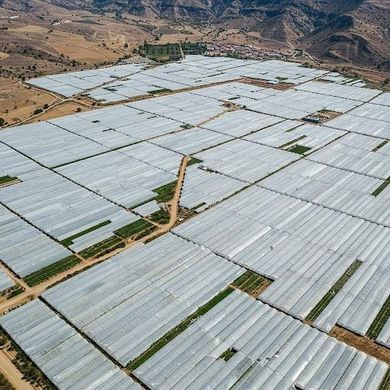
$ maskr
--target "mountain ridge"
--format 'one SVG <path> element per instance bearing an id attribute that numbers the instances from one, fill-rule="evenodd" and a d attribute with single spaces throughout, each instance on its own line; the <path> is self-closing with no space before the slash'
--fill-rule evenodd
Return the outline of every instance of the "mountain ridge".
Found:
<path id="1" fill-rule="evenodd" d="M 347 0 L 341 2 L 337 0 L 69 0 L 65 2 L 61 0 L 40 0 L 46 3 L 69 9 L 85 9 L 96 12 L 114 11 L 118 14 L 127 13 L 147 18 L 157 18 L 183 20 L 200 25 L 212 23 L 222 29 L 227 27 L 258 32 L 262 37 L 290 43 L 305 50 L 320 59 L 324 59 L 351 62 L 362 66 L 367 65 L 388 71 L 390 67 L 390 35 L 388 26 L 390 25 L 390 0 Z M 15 2 L 10 0 L 0 0 L 0 7 L 15 7 Z M 32 2 L 23 0 L 19 2 L 19 7 L 29 7 Z"/>

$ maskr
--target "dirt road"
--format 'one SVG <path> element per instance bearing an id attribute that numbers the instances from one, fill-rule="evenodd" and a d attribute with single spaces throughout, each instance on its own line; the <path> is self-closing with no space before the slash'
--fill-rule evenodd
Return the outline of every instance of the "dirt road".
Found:
<path id="1" fill-rule="evenodd" d="M 175 193 L 173 199 L 169 202 L 170 216 L 170 220 L 168 224 L 162 225 L 160 233 L 163 232 L 168 232 L 175 224 L 177 220 L 179 205 L 181 193 L 184 181 L 185 174 L 188 162 L 190 158 L 189 156 L 185 156 L 182 160 L 179 171 L 178 176 L 177 187 L 176 185 Z"/>
<path id="2" fill-rule="evenodd" d="M 5 350 L 1 349 L 0 352 L 0 370 L 10 383 L 18 390 L 34 390 L 34 387 L 30 383 L 23 380 L 22 377 L 23 377 L 19 370 L 13 365 L 10 358 L 7 354 Z"/>

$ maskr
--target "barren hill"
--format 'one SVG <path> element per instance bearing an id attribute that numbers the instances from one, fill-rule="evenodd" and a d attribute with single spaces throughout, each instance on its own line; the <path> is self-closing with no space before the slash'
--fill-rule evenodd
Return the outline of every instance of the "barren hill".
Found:
<path id="1" fill-rule="evenodd" d="M 202 25 L 210 23 L 221 28 L 233 28 L 245 31 L 255 31 L 260 33 L 262 37 L 290 43 L 299 48 L 307 50 L 311 54 L 321 59 L 351 62 L 361 66 L 369 66 L 388 71 L 390 67 L 390 35 L 388 26 L 390 25 L 390 0 L 224 0 L 60 0 L 21 0 L 16 2 L 12 0 L 0 0 L 0 7 L 29 10 L 42 4 L 52 4 L 72 10 L 77 9 L 84 9 L 101 12 L 114 11 L 118 14 L 131 14 L 146 18 L 174 19 Z"/>
<path id="2" fill-rule="evenodd" d="M 386 0 L 348 0 L 344 1 L 334 0 L 169 0 L 103 1 L 95 0 L 94 5 L 100 5 L 106 7 L 118 7 L 133 13 L 169 18 L 191 18 L 202 22 L 206 20 L 216 22 L 226 26 L 260 32 L 262 36 L 273 39 L 290 42 L 304 48 L 313 54 L 321 58 L 348 60 L 361 65 L 373 65 L 388 70 L 390 66 L 389 62 L 390 54 L 390 36 L 389 32 L 390 18 L 390 2 Z"/>

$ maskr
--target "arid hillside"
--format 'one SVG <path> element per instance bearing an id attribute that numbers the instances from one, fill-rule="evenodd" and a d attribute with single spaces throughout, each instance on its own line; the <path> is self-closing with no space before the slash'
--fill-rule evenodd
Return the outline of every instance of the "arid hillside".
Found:
<path id="1" fill-rule="evenodd" d="M 262 36 L 272 39 L 294 43 L 320 58 L 348 61 L 361 65 L 366 65 L 388 70 L 390 66 L 389 60 L 390 56 L 389 34 L 390 16 L 390 2 L 386 0 L 352 0 L 348 1 L 326 0 L 215 0 L 208 1 L 196 0 L 170 0 L 166 1 L 156 0 L 140 0 L 135 2 L 119 1 L 94 1 L 95 6 L 113 7 L 144 15 L 153 15 L 169 18 L 193 18 L 201 22 L 208 21 L 219 21 L 221 25 L 260 32 Z"/>
<path id="2" fill-rule="evenodd" d="M 60 0 L 44 0 L 22 1 L 0 0 L 0 10 L 5 13 L 17 11 L 43 15 L 51 6 L 69 12 L 89 11 L 97 17 L 108 12 L 114 14 L 117 19 L 122 19 L 128 15 L 139 17 L 171 20 L 203 26 L 211 25 L 223 29 L 237 29 L 243 32 L 258 32 L 261 37 L 288 43 L 297 48 L 305 50 L 317 58 L 329 61 L 350 63 L 379 70 L 390 71 L 390 35 L 388 26 L 390 25 L 390 0 L 352 0 L 346 1 L 326 0 L 161 0 L 69 0 L 65 2 Z"/>

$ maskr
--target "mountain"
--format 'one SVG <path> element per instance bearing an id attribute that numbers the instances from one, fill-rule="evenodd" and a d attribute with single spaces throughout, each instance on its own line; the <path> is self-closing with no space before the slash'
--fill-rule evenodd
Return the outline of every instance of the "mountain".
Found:
<path id="1" fill-rule="evenodd" d="M 222 28 L 234 28 L 242 30 L 259 32 L 262 37 L 290 43 L 321 59 L 328 59 L 336 61 L 350 62 L 360 65 L 367 65 L 388 71 L 390 67 L 390 35 L 389 31 L 390 19 L 390 0 L 66 0 L 44 0 L 45 2 L 70 9 L 84 9 L 104 11 L 126 12 L 148 18 L 178 19 L 201 24 L 209 23 Z M 10 0 L 1 0 L 5 5 L 12 6 L 31 2 L 24 0 L 16 1 Z"/>
<path id="2" fill-rule="evenodd" d="M 92 5 L 99 7 L 122 9 L 136 14 L 169 18 L 185 18 L 200 21 L 212 21 L 224 26 L 249 29 L 253 31 L 259 31 L 263 37 L 292 43 L 307 50 L 312 54 L 320 58 L 351 61 L 362 65 L 369 64 L 389 70 L 390 47 L 389 43 L 390 39 L 389 27 L 390 23 L 390 1 L 384 0 L 230 0 L 95 0 Z"/>

